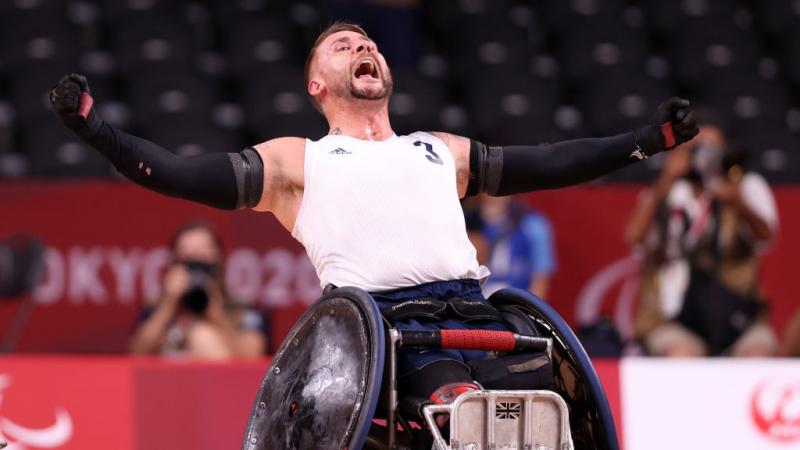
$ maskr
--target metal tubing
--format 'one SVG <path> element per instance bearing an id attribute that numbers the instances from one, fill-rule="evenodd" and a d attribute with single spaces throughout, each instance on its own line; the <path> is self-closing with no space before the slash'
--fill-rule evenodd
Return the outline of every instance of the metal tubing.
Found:
<path id="1" fill-rule="evenodd" d="M 396 355 L 398 344 L 401 340 L 400 333 L 395 329 L 389 329 L 389 339 L 390 343 L 389 354 L 389 393 L 388 418 L 387 423 L 389 439 L 389 449 L 396 449 L 396 429 L 395 416 L 398 402 L 397 385 L 396 386 L 397 355 Z"/>

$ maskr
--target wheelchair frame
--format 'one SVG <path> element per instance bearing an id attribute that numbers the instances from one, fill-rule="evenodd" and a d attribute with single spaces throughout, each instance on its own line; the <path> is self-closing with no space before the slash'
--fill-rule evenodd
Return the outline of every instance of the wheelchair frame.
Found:
<path id="1" fill-rule="evenodd" d="M 387 424 L 388 440 L 376 448 L 397 448 L 397 423 L 408 429 L 408 424 L 398 414 L 398 398 L 396 388 L 396 353 L 399 346 L 424 347 L 442 345 L 443 332 L 449 342 L 468 343 L 466 349 L 487 349 L 485 345 L 470 343 L 463 330 L 442 330 L 438 332 L 386 329 L 377 306 L 368 292 L 348 286 L 327 291 L 298 321 L 282 344 L 265 376 L 251 413 L 242 449 L 253 450 L 265 448 L 267 430 L 257 429 L 264 423 L 262 398 L 272 390 L 281 388 L 271 383 L 273 374 L 278 373 L 276 364 L 297 341 L 295 337 L 309 321 L 313 326 L 316 315 L 328 314 L 323 308 L 339 299 L 345 299 L 357 305 L 364 322 L 363 327 L 371 342 L 369 377 L 381 377 L 368 379 L 364 387 L 362 403 L 358 405 L 357 418 L 345 432 L 349 435 L 347 449 L 359 449 L 368 444 L 375 448 L 376 439 L 369 434 L 384 381 L 389 385 L 384 388 L 388 391 Z M 572 392 L 564 385 L 563 375 L 553 374 L 562 381 L 555 391 L 574 409 L 570 416 L 570 427 L 579 438 L 575 440 L 576 447 L 599 450 L 619 450 L 615 426 L 605 394 L 586 352 L 566 322 L 545 302 L 527 291 L 515 289 L 504 289 L 492 295 L 488 300 L 496 305 L 513 305 L 523 311 L 540 328 L 546 330 L 548 338 L 518 335 L 510 332 L 491 332 L 507 334 L 502 348 L 488 348 L 488 350 L 511 351 L 517 348 L 528 351 L 545 351 L 553 356 L 554 369 L 559 370 L 563 365 L 574 378 Z M 389 360 L 384 361 L 386 344 L 389 345 Z M 383 374 L 384 363 L 388 363 L 389 374 Z M 311 448 L 306 446 L 291 446 L 287 448 Z"/>

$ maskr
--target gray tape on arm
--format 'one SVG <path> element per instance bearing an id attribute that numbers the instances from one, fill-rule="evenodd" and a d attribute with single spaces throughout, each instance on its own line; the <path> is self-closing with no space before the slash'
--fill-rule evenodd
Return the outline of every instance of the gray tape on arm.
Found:
<path id="1" fill-rule="evenodd" d="M 503 151 L 502 147 L 488 147 L 480 141 L 470 140 L 470 169 L 469 180 L 466 195 L 471 196 L 484 192 L 494 196 L 498 192 L 502 173 L 503 163 Z"/>
<path id="2" fill-rule="evenodd" d="M 490 195 L 494 196 L 499 192 L 503 166 L 503 147 L 487 147 L 487 153 L 485 161 L 485 167 L 484 171 L 485 181 L 485 191 Z"/>
<path id="3" fill-rule="evenodd" d="M 237 209 L 246 208 L 252 208 L 256 206 L 261 198 L 263 190 L 263 163 L 259 154 L 253 148 L 249 147 L 238 153 L 229 153 L 228 155 L 233 167 L 236 180 L 238 197 L 237 202 Z"/>

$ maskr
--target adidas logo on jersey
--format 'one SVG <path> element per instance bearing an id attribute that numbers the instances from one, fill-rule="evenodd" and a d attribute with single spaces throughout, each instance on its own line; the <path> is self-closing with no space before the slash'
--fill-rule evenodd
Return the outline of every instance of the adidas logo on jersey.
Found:
<path id="1" fill-rule="evenodd" d="M 335 149 L 330 151 L 329 154 L 351 154 L 351 152 L 347 150 L 341 148 L 337 148 Z"/>

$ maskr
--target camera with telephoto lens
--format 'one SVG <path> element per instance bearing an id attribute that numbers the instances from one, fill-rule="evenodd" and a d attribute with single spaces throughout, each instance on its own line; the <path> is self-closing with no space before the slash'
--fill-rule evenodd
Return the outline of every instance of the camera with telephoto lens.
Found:
<path id="1" fill-rule="evenodd" d="M 189 284 L 181 299 L 184 308 L 197 315 L 202 315 L 205 311 L 209 302 L 209 295 L 206 288 L 208 281 L 212 279 L 216 273 L 217 269 L 217 265 L 199 261 L 183 261 L 182 263 L 189 273 Z"/>

